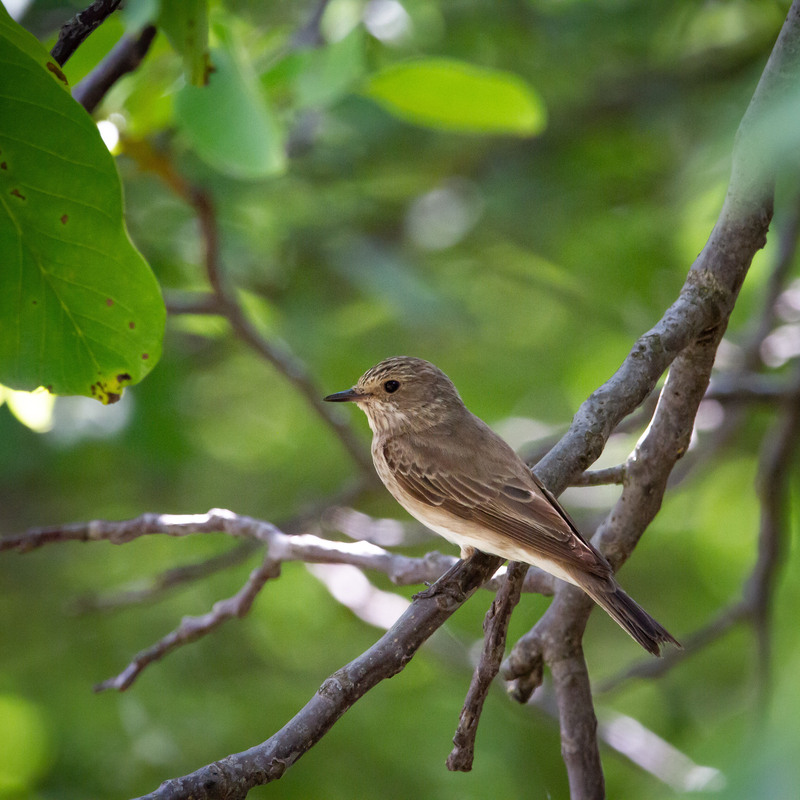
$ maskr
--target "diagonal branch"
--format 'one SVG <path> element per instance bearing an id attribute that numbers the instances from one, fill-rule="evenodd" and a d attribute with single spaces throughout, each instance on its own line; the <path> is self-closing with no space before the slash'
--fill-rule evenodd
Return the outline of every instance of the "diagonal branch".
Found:
<path id="1" fill-rule="evenodd" d="M 83 11 L 79 12 L 62 26 L 57 42 L 51 51 L 52 56 L 60 66 L 64 65 L 86 38 L 109 16 L 120 6 L 122 0 L 96 0 Z"/>
<path id="2" fill-rule="evenodd" d="M 188 192 L 187 198 L 196 210 L 205 245 L 205 270 L 215 298 L 216 311 L 227 319 L 236 335 L 263 358 L 275 367 L 304 399 L 321 420 L 334 432 L 360 469 L 363 475 L 375 482 L 374 470 L 366 448 L 347 422 L 320 400 L 323 394 L 312 380 L 304 364 L 291 353 L 286 346 L 280 346 L 262 336 L 246 315 L 233 290 L 229 287 L 220 260 L 219 233 L 215 211 L 211 197 L 205 190 L 195 189 Z"/>
<path id="3" fill-rule="evenodd" d="M 622 496 L 599 533 L 598 543 L 617 567 L 625 560 L 659 507 L 669 473 L 687 445 L 696 411 L 708 383 L 714 355 L 753 257 L 764 244 L 772 213 L 774 177 L 758 143 L 758 124 L 772 103 L 779 102 L 800 71 L 800 2 L 795 0 L 737 134 L 729 189 L 721 214 L 707 243 L 691 269 L 679 297 L 653 329 L 640 339 L 615 375 L 584 402 L 567 433 L 536 469 L 544 484 L 557 493 L 599 456 L 610 434 L 623 417 L 645 399 L 664 370 L 680 356 L 669 377 L 649 432 L 630 466 L 639 473 L 629 475 Z M 537 685 L 544 661 L 550 665 L 560 709 L 562 748 L 573 798 L 601 798 L 604 793 L 589 681 L 580 641 L 592 603 L 570 586 L 558 586 L 552 606 L 532 631 L 517 644 L 503 667 L 508 679 L 523 679 L 516 687 L 517 696 L 524 699 Z M 642 511 L 630 510 L 638 501 Z"/>
<path id="4" fill-rule="evenodd" d="M 84 78 L 72 89 L 72 95 L 91 115 L 110 88 L 123 76 L 137 69 L 147 53 L 158 31 L 154 25 L 148 25 L 136 36 L 124 35 L 103 60 Z"/>
<path id="5" fill-rule="evenodd" d="M 601 692 L 612 691 L 625 681 L 635 678 L 658 678 L 687 658 L 716 641 L 741 622 L 749 622 L 753 625 L 758 641 L 759 688 L 763 697 L 769 690 L 769 612 L 789 532 L 787 513 L 794 460 L 800 447 L 800 403 L 794 400 L 785 402 L 784 410 L 764 442 L 757 481 L 761 507 L 757 560 L 746 582 L 742 598 L 719 612 L 715 618 L 684 640 L 684 651 L 671 651 L 660 661 L 641 662 L 605 682 L 600 688 Z M 795 391 L 800 390 L 800 363 L 792 385 Z M 759 707 L 768 707 L 762 702 Z"/>
<path id="6" fill-rule="evenodd" d="M 497 568 L 500 559 L 477 552 L 466 561 L 458 576 L 447 579 L 436 596 L 416 599 L 390 630 L 365 652 L 329 677 L 302 710 L 282 729 L 263 743 L 246 751 L 228 756 L 189 775 L 162 783 L 160 787 L 140 800 L 173 800 L 190 797 L 194 800 L 242 800 L 251 788 L 276 780 L 317 742 L 352 705 L 378 683 L 400 672 L 423 644 Z"/>
<path id="7" fill-rule="evenodd" d="M 529 565 L 513 561 L 509 566 L 505 581 L 493 601 L 484 621 L 484 642 L 478 665 L 475 669 L 459 720 L 458 728 L 453 740 L 454 747 L 447 759 L 447 768 L 452 771 L 468 771 L 472 768 L 476 733 L 485 700 L 494 679 L 497 675 L 504 652 L 511 613 L 519 601 L 523 582 Z"/>
<path id="8" fill-rule="evenodd" d="M 209 633 L 228 620 L 245 616 L 249 611 L 255 599 L 268 580 L 277 578 L 280 574 L 280 562 L 267 556 L 261 566 L 252 571 L 245 584 L 236 594 L 229 598 L 215 603 L 211 611 L 199 617 L 185 617 L 178 628 L 160 640 L 153 646 L 137 654 L 128 666 L 119 674 L 98 684 L 94 687 L 97 692 L 109 689 L 126 690 L 148 665 L 160 659 L 174 649 L 193 642 Z"/>
<path id="9" fill-rule="evenodd" d="M 596 734 L 597 724 L 592 705 L 588 675 L 581 645 L 582 636 L 593 604 L 587 596 L 576 588 L 563 584 L 557 587 L 554 602 L 532 630 L 516 644 L 504 666 L 504 677 L 518 682 L 513 688 L 514 698 L 525 701 L 540 683 L 545 663 L 550 666 L 561 715 L 562 752 L 567 768 L 573 798 L 599 798 L 605 796 Z M 695 415 L 709 381 L 717 346 L 726 328 L 721 322 L 702 340 L 689 347 L 675 360 L 660 397 L 651 425 L 626 464 L 626 480 L 619 500 L 597 532 L 594 541 L 616 569 L 628 558 L 649 523 L 659 510 L 672 467 L 688 448 Z"/>

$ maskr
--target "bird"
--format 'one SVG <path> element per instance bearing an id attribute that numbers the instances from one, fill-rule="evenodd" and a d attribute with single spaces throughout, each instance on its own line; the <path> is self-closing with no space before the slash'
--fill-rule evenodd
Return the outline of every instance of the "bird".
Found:
<path id="1" fill-rule="evenodd" d="M 431 530 L 460 547 L 461 558 L 468 558 L 475 550 L 537 567 L 581 589 L 650 654 L 660 656 L 663 643 L 682 647 L 674 637 L 622 590 L 606 558 L 582 535 L 566 511 L 505 440 L 467 409 L 451 379 L 435 365 L 421 358 L 398 356 L 385 359 L 365 372 L 352 388 L 325 396 L 325 402 L 354 402 L 366 415 L 373 435 L 371 449 L 375 470 L 390 493 L 406 511 Z"/>

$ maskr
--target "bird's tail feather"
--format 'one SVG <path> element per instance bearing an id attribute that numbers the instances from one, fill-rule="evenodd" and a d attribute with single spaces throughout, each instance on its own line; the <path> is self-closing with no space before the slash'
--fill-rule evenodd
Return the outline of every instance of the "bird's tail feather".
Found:
<path id="1" fill-rule="evenodd" d="M 592 590 L 583 587 L 594 601 L 610 615 L 625 631 L 646 650 L 656 656 L 661 656 L 660 645 L 664 643 L 670 643 L 680 648 L 680 643 L 662 626 L 654 619 L 616 584 L 613 590 L 605 592 Z"/>

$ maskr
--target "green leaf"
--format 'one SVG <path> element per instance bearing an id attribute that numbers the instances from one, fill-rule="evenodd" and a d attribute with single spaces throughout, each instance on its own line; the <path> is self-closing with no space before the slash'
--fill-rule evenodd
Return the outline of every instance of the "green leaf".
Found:
<path id="1" fill-rule="evenodd" d="M 262 94 L 254 76 L 240 64 L 228 50 L 218 49 L 213 52 L 215 67 L 207 87 L 184 86 L 176 95 L 174 108 L 179 127 L 202 159 L 224 174 L 243 179 L 258 179 L 282 172 L 287 164 L 281 128 Z"/>
<path id="2" fill-rule="evenodd" d="M 422 126 L 474 134 L 507 134 L 519 136 L 530 136 L 541 132 L 546 124 L 546 112 L 543 102 L 534 90 L 518 76 L 507 72 L 483 68 L 452 59 L 417 59 L 390 66 L 371 76 L 363 92 L 397 117 Z"/>
<path id="3" fill-rule="evenodd" d="M 183 58 L 185 74 L 190 83 L 195 86 L 206 86 L 213 70 L 208 47 L 208 13 L 207 0 L 161 0 L 161 8 L 158 20 L 158 24 L 166 35 L 173 47 Z"/>
<path id="4" fill-rule="evenodd" d="M 298 54 L 305 62 L 299 72 L 296 83 L 297 106 L 318 108 L 331 106 L 351 91 L 365 73 L 364 40 L 363 30 L 358 27 L 340 41 L 328 44 L 322 47 L 305 50 Z"/>
<path id="5" fill-rule="evenodd" d="M 43 385 L 52 393 L 89 395 L 105 403 L 117 400 L 124 386 L 140 381 L 160 358 L 165 312 L 157 282 L 145 261 L 130 242 L 123 222 L 121 188 L 115 165 L 90 117 L 63 89 L 61 81 L 47 67 L 47 54 L 35 39 L 11 22 L 3 9 L 0 18 L 0 186 L 0 382 L 13 388 L 31 390 Z"/>
<path id="6" fill-rule="evenodd" d="M 13 48 L 47 70 L 51 77 L 65 90 L 69 93 L 68 81 L 58 64 L 51 58 L 49 54 L 35 38 L 11 18 L 4 5 L 0 2 L 0 36 L 5 46 Z"/>

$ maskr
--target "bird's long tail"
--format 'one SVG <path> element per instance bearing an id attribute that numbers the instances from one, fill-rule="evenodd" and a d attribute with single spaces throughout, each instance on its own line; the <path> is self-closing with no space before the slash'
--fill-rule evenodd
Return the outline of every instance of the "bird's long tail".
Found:
<path id="1" fill-rule="evenodd" d="M 598 591 L 594 588 L 582 587 L 592 599 L 612 617 L 626 632 L 646 650 L 656 656 L 661 656 L 660 645 L 666 643 L 670 643 L 680 648 L 680 643 L 662 626 L 643 609 L 615 583 L 613 589 L 606 591 Z"/>

